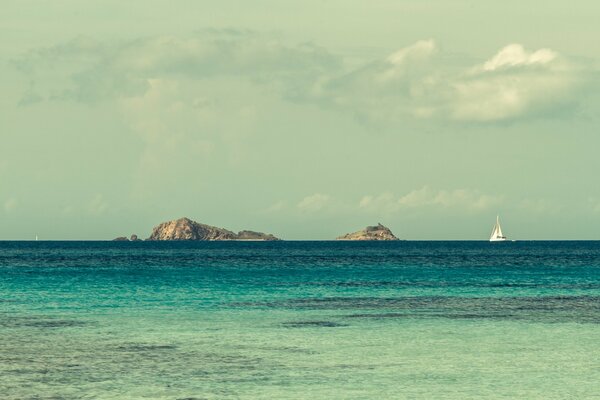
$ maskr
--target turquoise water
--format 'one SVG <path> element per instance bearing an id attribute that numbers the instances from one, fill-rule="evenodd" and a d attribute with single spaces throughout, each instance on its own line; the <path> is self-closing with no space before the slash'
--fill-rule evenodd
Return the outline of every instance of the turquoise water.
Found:
<path id="1" fill-rule="evenodd" d="M 532 399 L 600 398 L 600 242 L 524 242 L 492 244 L 485 242 L 398 242 L 394 243 L 310 242 L 113 243 L 109 242 L 0 242 L 0 399 L 356 399 L 404 398 L 411 399 L 525 398 Z"/>

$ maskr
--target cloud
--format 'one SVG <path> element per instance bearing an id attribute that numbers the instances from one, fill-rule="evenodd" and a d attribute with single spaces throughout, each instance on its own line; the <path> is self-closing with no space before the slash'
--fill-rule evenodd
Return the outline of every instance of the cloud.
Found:
<path id="1" fill-rule="evenodd" d="M 581 85 L 580 68 L 551 49 L 527 50 L 520 44 L 507 45 L 490 58 L 479 65 L 465 64 L 466 57 L 459 58 L 442 52 L 432 39 L 417 42 L 393 53 L 381 60 L 372 62 L 363 67 L 342 75 L 321 81 L 311 92 L 312 96 L 335 107 L 353 110 L 362 121 L 402 121 L 409 117 L 459 122 L 487 122 L 504 121 L 539 115 L 576 102 L 576 94 Z"/>
<path id="2" fill-rule="evenodd" d="M 395 213 L 403 210 L 427 207 L 440 208 L 453 208 L 471 211 L 481 211 L 489 209 L 502 203 L 502 197 L 484 194 L 476 190 L 463 189 L 445 190 L 434 190 L 425 185 L 423 188 L 413 190 L 406 194 L 398 197 L 388 192 L 375 196 L 369 195 L 363 197 L 359 203 L 359 208 L 368 211 L 390 213 Z"/>
<path id="3" fill-rule="evenodd" d="M 297 205 L 298 209 L 305 212 L 316 212 L 321 210 L 328 204 L 330 200 L 330 196 L 325 194 L 316 193 L 306 197 L 300 201 Z"/>
<path id="4" fill-rule="evenodd" d="M 359 120 L 372 122 L 385 121 L 394 121 L 416 113 L 426 113 L 425 109 L 431 108 L 432 104 L 422 102 L 423 96 L 437 84 L 437 74 L 434 61 L 438 51 L 437 46 L 433 40 L 423 40 L 398 50 L 381 60 L 375 60 L 355 70 L 322 77 L 315 86 L 306 91 L 306 101 L 316 101 L 340 110 L 353 112 Z M 434 100 L 433 96 L 427 100 Z"/>
<path id="5" fill-rule="evenodd" d="M 519 66 L 543 65 L 549 63 L 556 59 L 558 55 L 553 51 L 549 49 L 541 49 L 531 53 L 527 52 L 521 44 L 509 44 L 502 49 L 493 57 L 484 63 L 482 67 L 483 71 L 492 71 L 504 68 L 509 68 Z"/>
<path id="6" fill-rule="evenodd" d="M 555 201 L 550 199 L 523 199 L 519 204 L 519 208 L 531 212 L 539 214 L 558 214 L 563 210 L 563 206 Z"/>
<path id="7" fill-rule="evenodd" d="M 249 31 L 219 30 L 206 30 L 190 36 L 160 36 L 127 41 L 119 43 L 106 43 L 82 36 L 63 44 L 31 51 L 14 60 L 13 64 L 35 82 L 37 90 L 46 93 L 34 95 L 26 93 L 20 103 L 24 105 L 43 98 L 51 100 L 66 100 L 92 102 L 118 97 L 140 96 L 149 88 L 149 81 L 153 79 L 187 78 L 201 80 L 219 76 L 242 77 L 270 86 L 279 86 L 291 93 L 308 84 L 323 72 L 337 67 L 340 60 L 321 47 L 308 43 L 290 45 L 272 36 Z"/>
<path id="8" fill-rule="evenodd" d="M 115 110 L 127 129 L 140 144 L 139 151 L 131 155 L 138 160 L 132 172 L 131 196 L 137 201 L 144 200 L 150 195 L 167 190 L 176 184 L 174 177 L 191 176 L 198 191 L 214 177 L 213 168 L 219 168 L 222 174 L 227 174 L 233 166 L 256 162 L 256 153 L 248 150 L 256 135 L 263 134 L 275 114 L 282 109 L 283 98 L 290 98 L 311 85 L 322 75 L 338 69 L 341 60 L 321 47 L 308 43 L 289 43 L 274 35 L 247 31 L 223 30 L 205 30 L 192 35 L 158 36 L 118 42 L 108 42 L 82 37 L 58 45 L 31 50 L 12 62 L 27 78 L 28 84 L 19 103 L 25 107 L 40 101 L 55 102 L 78 102 L 97 107 L 99 102 L 105 102 L 108 109 Z"/>
<path id="9" fill-rule="evenodd" d="M 390 55 L 387 59 L 388 63 L 394 66 L 403 68 L 406 65 L 412 63 L 428 59 L 433 53 L 437 51 L 437 47 L 435 43 L 432 39 L 427 40 L 421 40 L 410 46 L 401 49 Z"/>
<path id="10" fill-rule="evenodd" d="M 439 121 L 491 123 L 545 115 L 577 103 L 577 94 L 585 75 L 585 69 L 551 49 L 527 50 L 522 44 L 514 43 L 502 48 L 486 60 L 474 65 L 469 58 L 442 51 L 433 39 L 421 40 L 399 49 L 380 59 L 372 60 L 357 68 L 347 70 L 342 58 L 317 45 L 304 43 L 290 44 L 277 37 L 250 31 L 222 30 L 205 30 L 193 35 L 148 37 L 116 43 L 101 42 L 84 36 L 56 46 L 33 50 L 14 60 L 13 64 L 26 74 L 31 83 L 20 100 L 20 105 L 25 106 L 43 101 L 77 101 L 87 103 L 144 96 L 157 80 L 210 85 L 214 81 L 244 82 L 253 84 L 252 92 L 276 92 L 280 100 L 314 103 L 355 116 L 361 122 L 403 123 L 407 118 Z"/>
<path id="11" fill-rule="evenodd" d="M 454 91 L 453 101 L 449 107 L 451 117 L 456 120 L 479 121 L 495 121 L 519 118 L 531 113 L 537 113 L 550 110 L 573 101 L 572 92 L 578 86 L 574 67 L 552 50 L 545 49 L 529 52 L 520 44 L 512 44 L 505 47 L 482 65 L 476 67 L 452 84 Z"/>
<path id="12" fill-rule="evenodd" d="M 240 176 L 240 171 L 246 165 L 255 165 L 261 153 L 251 150 L 257 137 L 263 134 L 263 124 L 278 108 L 279 99 L 276 94 L 257 91 L 252 83 L 242 79 L 232 79 L 228 77 L 218 77 L 206 82 L 187 78 L 155 79 L 149 80 L 149 89 L 142 94 L 119 99 L 118 104 L 123 120 L 142 144 L 137 167 L 132 171 L 135 182 L 131 189 L 136 200 L 144 201 L 147 196 L 171 188 L 176 189 L 179 177 L 186 176 L 199 193 L 206 189 L 204 185 L 208 182 L 214 182 L 215 168 L 225 177 L 237 169 L 236 176 Z"/>
<path id="13" fill-rule="evenodd" d="M 262 212 L 267 213 L 274 213 L 282 211 L 285 208 L 286 204 L 285 202 L 280 200 L 272 204 L 268 207 L 266 209 L 262 210 Z"/>

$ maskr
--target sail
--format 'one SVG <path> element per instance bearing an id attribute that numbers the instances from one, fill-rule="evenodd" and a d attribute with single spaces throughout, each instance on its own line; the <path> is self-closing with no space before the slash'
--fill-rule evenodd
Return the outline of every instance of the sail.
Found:
<path id="1" fill-rule="evenodd" d="M 499 221 L 499 219 L 497 216 L 496 228 L 497 226 L 497 237 L 504 237 Z"/>
<path id="2" fill-rule="evenodd" d="M 497 238 L 498 232 L 498 224 L 495 224 L 492 230 L 491 237 L 490 235 L 490 240 L 495 240 Z"/>
<path id="3" fill-rule="evenodd" d="M 497 220 L 493 228 L 492 233 L 490 237 L 490 241 L 503 241 L 508 240 L 504 237 L 499 221 L 499 217 L 497 217 Z"/>

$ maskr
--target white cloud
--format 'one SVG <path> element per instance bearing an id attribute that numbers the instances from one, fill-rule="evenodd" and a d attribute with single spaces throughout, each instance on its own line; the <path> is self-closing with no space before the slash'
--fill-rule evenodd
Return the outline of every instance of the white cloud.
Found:
<path id="1" fill-rule="evenodd" d="M 453 101 L 448 105 L 452 119 L 472 121 L 495 121 L 521 117 L 555 108 L 572 100 L 572 91 L 576 86 L 576 78 L 574 68 L 550 49 L 542 49 L 528 53 L 521 44 L 512 44 L 500 50 L 497 54 L 480 66 L 476 67 L 452 84 L 454 91 Z"/>
<path id="2" fill-rule="evenodd" d="M 492 71 L 504 68 L 527 65 L 546 64 L 556 59 L 558 55 L 553 51 L 549 49 L 542 49 L 532 52 L 527 52 L 521 44 L 509 44 L 502 49 L 494 56 L 483 64 L 482 69 L 486 71 Z"/>
<path id="3" fill-rule="evenodd" d="M 413 68 L 421 66 L 430 60 L 431 56 L 437 52 L 437 46 L 432 39 L 419 41 L 412 45 L 397 51 L 388 56 L 382 67 L 382 71 L 378 74 L 377 78 L 381 84 L 398 78 L 402 78 Z"/>
<path id="4" fill-rule="evenodd" d="M 501 49 L 489 59 L 478 65 L 468 65 L 464 63 L 465 58 L 459 59 L 446 54 L 441 54 L 434 40 L 424 40 L 398 50 L 382 60 L 372 62 L 351 72 L 321 82 L 312 93 L 315 98 L 328 100 L 333 106 L 353 110 L 365 120 L 371 121 L 386 120 L 402 121 L 408 116 L 421 119 L 488 122 L 516 119 L 548 112 L 575 101 L 575 93 L 578 86 L 577 67 L 551 49 L 527 50 L 520 44 L 511 44 Z"/>
<path id="5" fill-rule="evenodd" d="M 90 102 L 116 98 L 121 99 L 138 98 L 153 90 L 153 82 L 205 83 L 223 79 L 233 82 L 241 81 L 255 85 L 253 92 L 268 91 L 278 94 L 280 100 L 315 102 L 356 115 L 360 121 L 404 122 L 407 117 L 468 122 L 488 122 L 512 120 L 544 114 L 576 101 L 576 93 L 580 80 L 577 66 L 550 48 L 527 50 L 521 43 L 508 44 L 488 59 L 476 65 L 465 63 L 468 58 L 441 52 L 434 39 L 421 40 L 350 71 L 345 70 L 341 58 L 316 45 L 285 43 L 274 36 L 245 31 L 229 31 L 207 30 L 191 36 L 161 36 L 110 44 L 82 38 L 60 45 L 28 52 L 13 63 L 34 82 L 23 95 L 21 104 L 26 105 L 43 100 L 70 100 Z M 186 99 L 197 105 L 215 104 L 203 93 L 198 93 L 194 99 Z"/>
<path id="6" fill-rule="evenodd" d="M 563 210 L 563 206 L 555 201 L 550 199 L 523 199 L 519 204 L 520 208 L 530 212 L 541 214 L 558 214 Z"/>
<path id="7" fill-rule="evenodd" d="M 265 209 L 263 211 L 266 213 L 275 213 L 280 211 L 284 209 L 286 205 L 287 204 L 283 201 L 277 201 Z"/>
<path id="8" fill-rule="evenodd" d="M 330 201 L 330 196 L 325 194 L 316 193 L 306 197 L 300 201 L 297 205 L 298 209 L 302 211 L 309 212 L 314 212 L 319 211 L 325 207 Z"/>
<path id="9" fill-rule="evenodd" d="M 397 65 L 403 65 L 410 61 L 427 59 L 427 58 L 438 49 L 435 43 L 432 39 L 427 40 L 421 40 L 410 46 L 403 48 L 388 56 L 387 60 L 390 64 Z"/>
<path id="10" fill-rule="evenodd" d="M 399 208 L 397 203 L 397 199 L 392 193 L 386 192 L 376 196 L 372 195 L 367 195 L 363 196 L 358 205 L 359 209 L 367 211 L 372 211 L 388 213 L 396 212 Z"/>
<path id="11" fill-rule="evenodd" d="M 322 77 L 314 87 L 306 93 L 307 100 L 323 102 L 344 111 L 352 110 L 361 120 L 374 121 L 392 121 L 403 118 L 408 114 L 413 115 L 426 115 L 430 114 L 431 103 L 423 104 L 422 99 L 426 97 L 430 99 L 438 99 L 444 95 L 438 90 L 436 94 L 437 98 L 427 96 L 430 91 L 438 87 L 438 74 L 435 70 L 435 56 L 438 52 L 437 46 L 433 40 L 423 40 L 398 50 L 383 59 L 375 60 L 361 67 L 346 73 L 340 73 Z"/>
<path id="12" fill-rule="evenodd" d="M 426 207 L 449 208 L 454 208 L 472 211 L 479 211 L 486 210 L 501 204 L 502 197 L 484 194 L 476 190 L 463 189 L 445 190 L 434 190 L 426 186 L 422 188 L 413 190 L 407 194 L 397 197 L 390 193 L 384 193 L 377 196 L 364 196 L 359 203 L 359 208 L 370 211 L 392 213 L 407 209 Z"/>

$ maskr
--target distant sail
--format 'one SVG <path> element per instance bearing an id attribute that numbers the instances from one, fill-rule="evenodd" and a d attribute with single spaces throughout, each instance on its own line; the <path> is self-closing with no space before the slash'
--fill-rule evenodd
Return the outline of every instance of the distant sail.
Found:
<path id="1" fill-rule="evenodd" d="M 497 216 L 497 220 L 496 223 L 493 228 L 492 233 L 490 237 L 490 242 L 499 241 L 504 241 L 509 240 L 503 235 L 502 230 L 499 221 L 499 216 Z"/>

